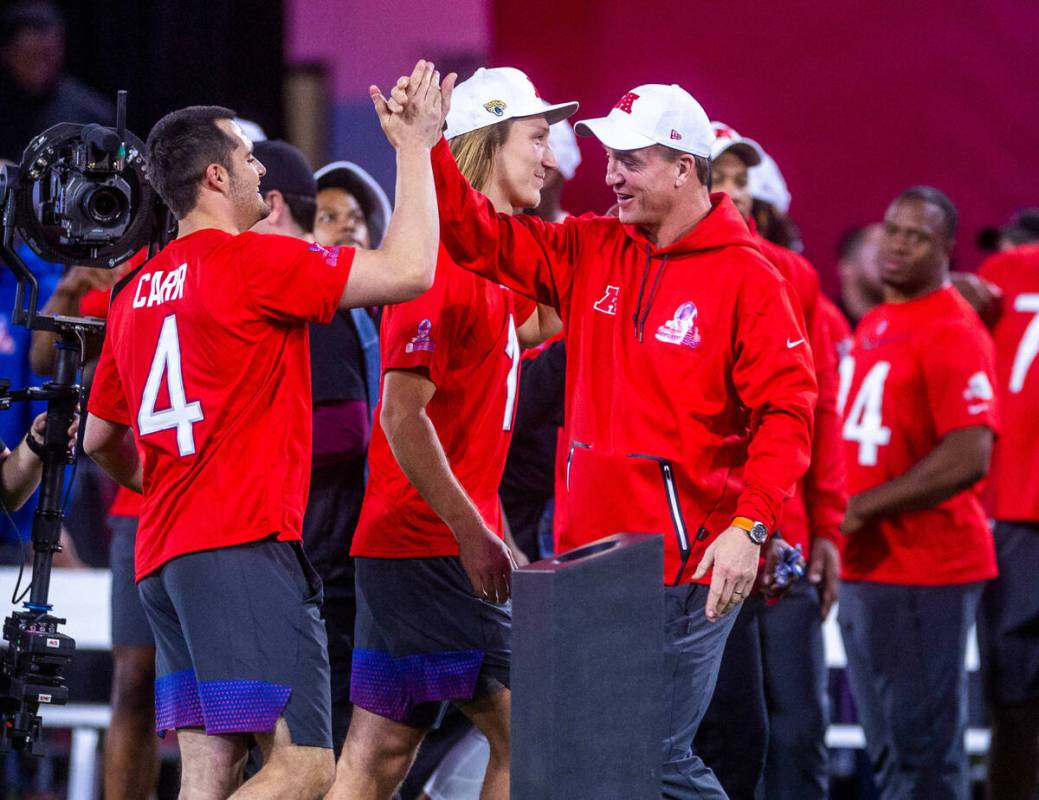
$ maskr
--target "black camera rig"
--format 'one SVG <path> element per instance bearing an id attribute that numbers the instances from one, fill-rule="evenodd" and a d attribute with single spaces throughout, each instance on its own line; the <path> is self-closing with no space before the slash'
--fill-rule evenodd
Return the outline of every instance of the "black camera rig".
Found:
<path id="1" fill-rule="evenodd" d="M 41 705 L 67 703 L 68 693 L 63 672 L 71 660 L 76 643 L 58 629 L 66 621 L 52 614 L 48 599 L 53 555 L 59 551 L 67 465 L 74 462 L 75 454 L 68 449 L 68 431 L 84 395 L 77 379 L 82 364 L 86 337 L 104 335 L 104 322 L 98 319 L 37 314 L 39 284 L 16 251 L 15 234 L 45 260 L 79 266 L 115 268 L 148 244 L 153 254 L 169 230 L 169 214 L 146 179 L 143 143 L 125 128 L 126 92 L 117 95 L 117 127 L 60 123 L 32 139 L 17 169 L 6 167 L 0 170 L 0 205 L 3 223 L 0 256 L 18 279 L 12 323 L 58 335 L 54 378 L 43 386 L 13 390 L 0 381 L 0 410 L 17 401 L 45 400 L 48 404 L 40 495 L 32 526 L 33 565 L 28 600 L 4 620 L 3 638 L 9 644 L 0 654 L 0 751 L 15 749 L 40 753 Z"/>

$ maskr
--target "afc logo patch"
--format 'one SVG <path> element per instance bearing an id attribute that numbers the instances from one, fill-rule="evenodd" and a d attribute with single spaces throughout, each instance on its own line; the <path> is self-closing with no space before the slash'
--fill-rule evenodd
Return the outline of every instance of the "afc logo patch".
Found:
<path id="1" fill-rule="evenodd" d="M 631 114 L 632 112 L 632 107 L 635 100 L 639 99 L 639 95 L 629 92 L 622 97 L 613 108 L 619 109 L 626 113 Z"/>
<path id="2" fill-rule="evenodd" d="M 699 346 L 702 340 L 697 322 L 698 312 L 696 305 L 692 301 L 687 301 L 679 306 L 673 317 L 658 328 L 655 338 L 659 341 L 671 344 L 680 345 L 695 349 Z"/>
<path id="3" fill-rule="evenodd" d="M 431 352 L 435 350 L 435 344 L 430 336 L 432 325 L 430 319 L 424 319 L 418 324 L 417 331 L 417 335 L 411 339 L 409 343 L 405 346 L 405 353 L 411 353 L 421 351 Z"/>
<path id="4" fill-rule="evenodd" d="M 484 109 L 498 117 L 503 117 L 507 105 L 501 100 L 491 100 L 484 104 Z"/>
<path id="5" fill-rule="evenodd" d="M 600 299 L 593 304 L 593 309 L 602 313 L 609 315 L 616 315 L 617 311 L 619 291 L 620 286 L 607 285 L 603 295 Z"/>

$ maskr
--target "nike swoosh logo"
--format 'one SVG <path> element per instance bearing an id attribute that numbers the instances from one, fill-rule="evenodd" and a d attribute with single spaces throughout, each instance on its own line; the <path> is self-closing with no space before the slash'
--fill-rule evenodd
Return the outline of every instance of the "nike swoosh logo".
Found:
<path id="1" fill-rule="evenodd" d="M 789 349 L 794 347 L 804 342 L 804 338 L 799 339 L 795 341 L 791 341 L 789 338 L 786 341 L 786 347 Z"/>

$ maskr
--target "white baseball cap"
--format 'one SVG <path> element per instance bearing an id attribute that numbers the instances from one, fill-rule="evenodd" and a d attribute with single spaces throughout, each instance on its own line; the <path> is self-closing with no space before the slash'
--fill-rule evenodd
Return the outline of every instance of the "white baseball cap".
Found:
<path id="1" fill-rule="evenodd" d="M 512 67 L 490 68 L 481 67 L 469 78 L 456 86 L 451 99 L 451 106 L 446 122 L 445 138 L 450 139 L 509 119 L 544 115 L 550 125 L 565 119 L 577 111 L 579 106 L 577 102 L 549 104 L 542 100 L 530 79 L 521 71 Z"/>
<path id="2" fill-rule="evenodd" d="M 775 161 L 754 141 L 761 155 L 761 160 L 758 165 L 750 168 L 748 172 L 748 187 L 753 198 L 769 203 L 786 215 L 789 211 L 791 196 L 784 178 Z"/>
<path id="3" fill-rule="evenodd" d="M 582 160 L 580 150 L 572 127 L 569 122 L 564 120 L 550 126 L 549 137 L 549 143 L 557 162 L 557 168 L 565 180 L 571 180 Z"/>
<path id="4" fill-rule="evenodd" d="M 605 146 L 615 150 L 634 150 L 658 144 L 705 158 L 710 158 L 715 137 L 708 117 L 698 102 L 687 92 L 676 84 L 644 84 L 633 89 L 622 97 L 606 117 L 580 121 L 574 126 L 578 135 L 596 137 Z"/>
<path id="5" fill-rule="evenodd" d="M 712 121 L 711 125 L 715 135 L 715 140 L 710 158 L 715 159 L 724 153 L 730 151 L 744 162 L 747 167 L 753 167 L 761 163 L 762 157 L 762 152 L 756 142 L 750 139 L 740 136 L 734 129 L 722 122 Z"/>

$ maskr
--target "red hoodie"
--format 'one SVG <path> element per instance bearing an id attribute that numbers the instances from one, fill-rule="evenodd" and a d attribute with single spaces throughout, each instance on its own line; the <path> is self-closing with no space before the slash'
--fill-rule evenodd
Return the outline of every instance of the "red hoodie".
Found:
<path id="1" fill-rule="evenodd" d="M 796 252 L 775 244 L 757 235 L 757 242 L 763 253 L 790 283 L 803 311 L 815 363 L 818 392 L 818 403 L 815 411 L 811 466 L 798 485 L 794 496 L 784 506 L 778 530 L 790 545 L 800 544 L 806 556 L 810 553 L 812 543 L 816 537 L 829 539 L 839 547 L 842 540 L 840 527 L 847 505 L 846 471 L 843 466 L 843 441 L 841 435 L 841 421 L 837 410 L 838 380 L 837 353 L 829 310 L 823 306 L 828 302 L 821 292 L 818 274 L 808 261 Z M 755 229 L 752 218 L 748 223 L 755 234 Z"/>
<path id="2" fill-rule="evenodd" d="M 663 532 L 665 544 L 664 580 L 671 585 L 689 581 L 707 546 L 739 515 L 775 526 L 780 509 L 809 463 L 816 382 L 806 331 L 793 304 L 789 285 L 764 258 L 740 215 L 725 194 L 713 195 L 711 212 L 677 243 L 659 249 L 634 228 L 609 217 L 586 216 L 554 224 L 529 216 L 497 215 L 489 201 L 471 188 L 459 171 L 444 140 L 432 152 L 440 210 L 442 242 L 457 264 L 559 309 L 567 343 L 567 415 L 571 436 L 568 472 L 570 523 L 559 546 L 567 550 L 620 531 Z"/>

